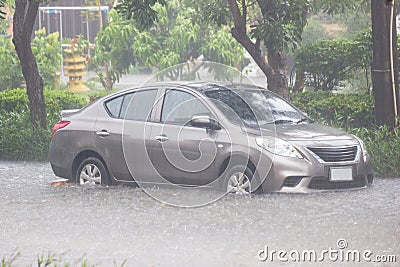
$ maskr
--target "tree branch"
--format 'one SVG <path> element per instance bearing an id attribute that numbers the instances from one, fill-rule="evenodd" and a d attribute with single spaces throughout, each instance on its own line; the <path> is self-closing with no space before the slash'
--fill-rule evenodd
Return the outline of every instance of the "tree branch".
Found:
<path id="1" fill-rule="evenodd" d="M 247 0 L 242 0 L 242 26 L 243 24 L 245 29 L 246 27 L 247 11 L 246 1 Z"/>
<path id="2" fill-rule="evenodd" d="M 237 3 L 236 0 L 228 0 L 229 2 L 229 7 L 232 15 L 235 28 L 239 31 L 243 33 L 246 33 L 245 23 L 243 26 L 242 15 L 239 8 Z"/>
<path id="3" fill-rule="evenodd" d="M 257 49 L 261 50 L 261 39 L 260 38 L 256 38 L 256 42 L 255 45 Z"/>

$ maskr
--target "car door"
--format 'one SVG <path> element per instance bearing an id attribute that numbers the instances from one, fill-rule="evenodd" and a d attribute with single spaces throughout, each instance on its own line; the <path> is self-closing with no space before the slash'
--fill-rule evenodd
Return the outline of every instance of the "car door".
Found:
<path id="1" fill-rule="evenodd" d="M 166 181 L 174 184 L 195 185 L 206 185 L 215 179 L 215 157 L 217 149 L 215 145 L 215 141 L 218 136 L 218 131 L 190 126 L 190 121 L 193 116 L 206 116 L 214 117 L 213 113 L 209 109 L 202 100 L 190 92 L 184 90 L 172 89 L 166 89 L 164 95 L 160 111 L 159 110 L 160 121 L 152 126 L 149 140 L 151 144 L 150 158 L 153 165 L 156 170 Z"/>
<path id="2" fill-rule="evenodd" d="M 96 135 L 96 147 L 100 152 L 105 160 L 109 169 L 111 175 L 117 180 L 129 181 L 136 177 L 141 177 L 146 173 L 143 169 L 136 166 L 144 166 L 137 160 L 142 158 L 136 155 L 141 155 L 146 152 L 145 141 L 148 137 L 150 133 L 152 110 L 157 93 L 157 89 L 156 88 L 131 92 L 106 101 L 104 106 L 107 115 L 99 115 L 95 125 Z"/>

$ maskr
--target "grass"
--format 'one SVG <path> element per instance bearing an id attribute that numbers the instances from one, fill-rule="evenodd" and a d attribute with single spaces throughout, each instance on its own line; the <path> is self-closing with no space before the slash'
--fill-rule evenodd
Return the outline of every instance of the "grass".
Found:
<path id="1" fill-rule="evenodd" d="M 96 264 L 89 264 L 87 260 L 83 258 L 78 260 L 78 262 L 73 264 L 65 262 L 62 258 L 62 256 L 58 255 L 55 253 L 45 255 L 41 255 L 37 257 L 36 265 L 30 265 L 28 266 L 47 267 L 63 267 L 76 266 L 83 267 L 96 266 Z M 7 258 L 2 259 L 0 267 L 9 267 L 18 266 L 16 262 L 21 255 L 20 252 L 16 251 L 13 253 Z M 127 261 L 125 259 L 121 264 L 117 264 L 115 260 L 114 261 L 114 267 L 123 267 L 125 266 Z"/>

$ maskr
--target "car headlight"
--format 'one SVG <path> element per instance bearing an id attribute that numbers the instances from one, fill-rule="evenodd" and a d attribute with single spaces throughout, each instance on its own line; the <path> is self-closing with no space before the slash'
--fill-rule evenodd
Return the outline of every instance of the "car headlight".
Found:
<path id="1" fill-rule="evenodd" d="M 352 136 L 357 140 L 360 145 L 361 148 L 364 161 L 366 161 L 368 154 L 367 148 L 366 147 L 363 141 L 358 137 L 354 135 Z"/>
<path id="2" fill-rule="evenodd" d="M 265 136 L 261 137 L 257 137 L 256 140 L 257 145 L 276 155 L 284 156 L 296 158 L 303 158 L 303 157 L 298 150 L 289 143 L 288 142 L 278 138 L 272 137 Z"/>

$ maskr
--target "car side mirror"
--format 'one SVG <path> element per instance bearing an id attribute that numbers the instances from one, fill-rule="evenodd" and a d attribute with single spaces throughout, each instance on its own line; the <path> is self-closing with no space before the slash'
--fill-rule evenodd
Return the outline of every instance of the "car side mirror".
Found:
<path id="1" fill-rule="evenodd" d="M 203 116 L 193 116 L 191 120 L 190 121 L 190 125 L 195 127 L 204 128 L 212 130 L 220 130 L 221 128 L 220 124 L 214 119 L 213 119 L 206 115 L 201 115 Z"/>

